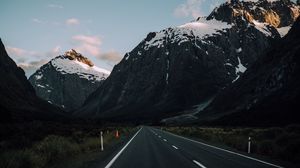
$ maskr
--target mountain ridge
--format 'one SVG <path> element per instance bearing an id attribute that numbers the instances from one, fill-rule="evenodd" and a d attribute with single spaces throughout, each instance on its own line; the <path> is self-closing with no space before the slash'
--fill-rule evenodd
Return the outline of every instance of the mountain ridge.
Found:
<path id="1" fill-rule="evenodd" d="M 240 76 L 255 60 L 268 51 L 273 42 L 280 39 L 281 36 L 276 28 L 271 25 L 258 22 L 248 22 L 243 16 L 236 16 L 234 23 L 223 22 L 219 25 L 229 25 L 223 26 L 219 29 L 215 28 L 213 23 L 220 22 L 220 20 L 201 18 L 197 20 L 179 27 L 165 29 L 159 32 L 152 32 L 130 52 L 125 54 L 124 58 L 119 64 L 115 66 L 110 76 L 87 100 L 82 108 L 75 112 L 76 117 L 90 118 L 136 120 L 157 120 L 177 114 L 195 105 L 203 103 L 212 98 L 222 89 L 235 82 Z M 207 28 L 212 28 L 213 31 L 207 31 Z"/>

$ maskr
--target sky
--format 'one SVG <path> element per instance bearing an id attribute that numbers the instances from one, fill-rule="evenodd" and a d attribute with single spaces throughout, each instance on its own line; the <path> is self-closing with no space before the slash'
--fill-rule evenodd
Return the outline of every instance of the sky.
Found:
<path id="1" fill-rule="evenodd" d="M 56 56 L 62 54 L 69 49 L 73 48 L 92 60 L 96 66 L 110 70 L 120 61 L 126 52 L 129 52 L 143 40 L 149 32 L 155 32 L 170 27 L 178 26 L 191 21 L 200 16 L 207 16 L 213 8 L 226 1 L 224 0 L 0 0 L 0 36 L 10 57 L 21 67 L 25 70 L 27 77 L 31 74 L 38 68 Z"/>

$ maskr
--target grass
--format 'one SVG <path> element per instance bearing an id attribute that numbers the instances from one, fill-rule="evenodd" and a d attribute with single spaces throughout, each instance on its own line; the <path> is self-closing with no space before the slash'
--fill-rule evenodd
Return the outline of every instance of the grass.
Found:
<path id="1" fill-rule="evenodd" d="M 251 152 L 260 155 L 267 156 L 272 158 L 286 161 L 298 164 L 300 164 L 300 125 L 291 125 L 283 128 L 278 127 L 268 128 L 217 128 L 195 127 L 165 127 L 164 129 L 173 133 L 185 136 L 203 140 L 210 143 L 230 147 L 240 151 L 247 152 L 248 146 L 247 147 L 248 140 L 249 135 L 252 139 L 251 148 Z"/>
<path id="2" fill-rule="evenodd" d="M 115 130 L 118 129 L 120 133 L 120 136 L 125 136 L 129 134 L 136 129 L 129 127 L 122 128 L 110 127 L 94 127 L 88 130 L 84 129 L 75 129 L 71 127 L 66 130 L 61 132 L 56 130 L 55 134 L 45 135 L 42 139 L 35 141 L 31 138 L 27 139 L 22 135 L 18 135 L 15 137 L 19 137 L 21 141 L 18 144 L 16 139 L 13 141 L 10 139 L 0 141 L 0 167 L 11 168 L 41 168 L 50 166 L 54 163 L 66 159 L 85 153 L 94 152 L 101 152 L 100 145 L 100 131 L 104 132 L 103 136 L 104 138 L 104 147 L 111 146 L 108 144 L 114 143 L 121 138 L 115 138 Z"/>

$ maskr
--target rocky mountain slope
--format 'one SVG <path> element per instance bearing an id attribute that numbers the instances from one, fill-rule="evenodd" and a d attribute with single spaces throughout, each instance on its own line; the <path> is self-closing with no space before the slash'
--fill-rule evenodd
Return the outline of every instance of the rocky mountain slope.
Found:
<path id="1" fill-rule="evenodd" d="M 38 96 L 43 99 L 48 101 L 50 103 L 54 104 L 63 108 L 67 111 L 71 111 L 80 107 L 88 96 L 94 91 L 98 88 L 102 81 L 106 79 L 110 73 L 109 71 L 97 67 L 87 58 L 78 53 L 74 49 L 68 51 L 63 55 L 57 56 L 37 70 L 34 74 L 30 76 L 29 81 L 33 86 Z"/>
<path id="2" fill-rule="evenodd" d="M 299 57 L 300 53 L 300 18 L 298 18 L 288 35 L 279 42 L 263 57 L 253 64 L 237 82 L 220 93 L 212 103 L 202 112 L 197 116 L 200 121 L 211 120 L 217 120 L 211 123 L 219 124 L 238 125 L 253 125 L 257 126 L 282 125 L 293 123 L 300 123 L 299 117 L 300 83 L 300 61 Z"/>
<path id="3" fill-rule="evenodd" d="M 293 3 L 288 1 L 268 2 L 243 2 L 235 1 L 233 2 L 226 2 L 216 9 L 207 17 L 200 17 L 195 21 L 176 27 L 165 29 L 159 32 L 151 32 L 147 36 L 141 43 L 130 52 L 125 55 L 123 60 L 119 64 L 115 66 L 110 76 L 87 100 L 82 108 L 75 113 L 78 117 L 93 118 L 99 118 L 129 120 L 158 120 L 165 117 L 177 114 L 189 108 L 194 107 L 202 108 L 203 103 L 208 105 L 220 90 L 235 82 L 246 69 L 262 55 L 266 53 L 273 42 L 280 39 L 287 31 L 291 23 L 293 23 L 299 13 L 299 7 Z M 281 17 L 278 17 L 280 24 L 274 25 L 268 14 L 262 15 L 269 11 Z M 282 14 L 290 15 L 290 17 L 283 17 Z"/>
<path id="4" fill-rule="evenodd" d="M 26 120 L 58 120 L 63 118 L 62 110 L 58 108 L 53 106 L 45 101 L 42 100 L 37 97 L 33 88 L 25 76 L 24 72 L 21 68 L 17 67 L 16 63 L 9 57 L 1 40 L 0 41 L 0 94 L 0 118 L 1 122 L 23 121 Z"/>

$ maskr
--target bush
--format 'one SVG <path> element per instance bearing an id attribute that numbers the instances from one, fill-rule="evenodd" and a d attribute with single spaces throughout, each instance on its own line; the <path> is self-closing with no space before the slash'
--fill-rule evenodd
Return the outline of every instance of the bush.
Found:
<path id="1" fill-rule="evenodd" d="M 290 125 L 286 127 L 286 131 L 290 133 L 291 132 L 295 133 L 300 134 L 300 125 L 292 124 L 294 125 Z"/>
<path id="2" fill-rule="evenodd" d="M 83 143 L 80 146 L 82 151 L 89 151 L 93 150 L 100 149 L 100 138 L 93 138 L 92 137 L 84 139 Z"/>
<path id="3" fill-rule="evenodd" d="M 35 151 L 40 155 L 44 157 L 48 162 L 51 162 L 56 159 L 71 155 L 78 153 L 80 150 L 79 146 L 77 144 L 73 143 L 72 143 L 67 139 L 63 137 L 59 136 L 51 135 L 45 138 L 45 139 L 34 146 L 34 151 Z"/>
<path id="4" fill-rule="evenodd" d="M 276 153 L 276 149 L 274 148 L 276 148 L 274 142 L 270 140 L 266 140 L 262 141 L 259 145 L 259 149 L 258 149 L 261 155 L 262 154 L 270 156 L 274 155 Z"/>
<path id="5" fill-rule="evenodd" d="M 13 168 L 39 168 L 45 166 L 46 162 L 44 159 L 37 154 L 31 150 L 26 149 L 26 150 L 14 152 L 16 151 L 14 151 L 3 153 L 0 157 L 0 167 Z"/>
<path id="6" fill-rule="evenodd" d="M 282 128 L 278 128 L 274 127 L 276 128 L 270 128 L 262 132 L 262 138 L 267 139 L 273 139 L 282 134 L 284 131 Z"/>
<path id="7" fill-rule="evenodd" d="M 289 160 L 296 163 L 300 163 L 300 137 L 296 135 L 299 135 L 297 134 L 289 133 L 291 134 L 285 134 L 280 137 L 276 140 L 276 142 L 280 148 L 279 154 L 278 155 L 279 157 L 284 159 L 285 160 Z"/>

